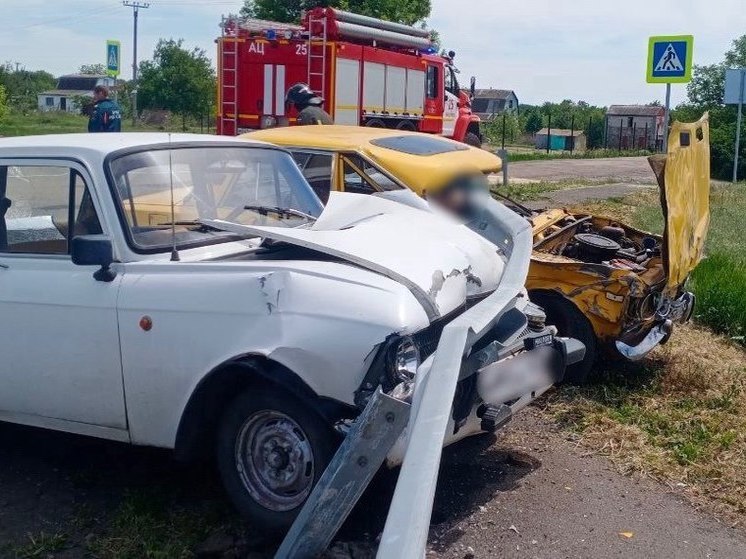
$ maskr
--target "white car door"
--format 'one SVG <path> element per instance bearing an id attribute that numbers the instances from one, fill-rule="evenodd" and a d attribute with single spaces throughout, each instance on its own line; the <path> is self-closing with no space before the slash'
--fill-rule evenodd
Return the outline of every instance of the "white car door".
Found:
<path id="1" fill-rule="evenodd" d="M 94 201 L 86 185 L 92 183 L 83 167 L 68 161 L 44 160 L 5 161 L 0 159 L 0 419 L 123 439 L 126 421 L 116 307 L 120 278 L 108 283 L 93 280 L 94 267 L 73 265 L 69 253 L 70 239 L 75 235 L 102 233 Z"/>

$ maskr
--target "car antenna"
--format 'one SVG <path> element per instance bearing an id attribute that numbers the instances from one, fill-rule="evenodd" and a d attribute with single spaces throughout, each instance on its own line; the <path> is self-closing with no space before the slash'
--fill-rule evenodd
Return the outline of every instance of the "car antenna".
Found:
<path id="1" fill-rule="evenodd" d="M 171 222 L 172 244 L 171 258 L 170 259 L 172 262 L 181 261 L 176 246 L 175 219 L 174 196 L 173 173 L 171 138 L 171 133 L 168 134 L 169 148 L 168 152 L 169 164 L 170 197 L 171 207 Z"/>

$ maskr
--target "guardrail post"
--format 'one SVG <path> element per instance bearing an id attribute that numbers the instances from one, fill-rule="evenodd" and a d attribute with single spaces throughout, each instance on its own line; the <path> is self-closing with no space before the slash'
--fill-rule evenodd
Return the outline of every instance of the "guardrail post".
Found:
<path id="1" fill-rule="evenodd" d="M 504 148 L 497 150 L 496 155 L 501 158 L 502 162 L 503 185 L 507 187 L 508 185 L 508 152 Z"/>
<path id="2" fill-rule="evenodd" d="M 370 399 L 363 412 L 356 420 L 296 519 L 275 555 L 275 559 L 298 558 L 311 558 L 319 556 L 325 551 L 379 468 L 408 423 L 411 405 L 404 401 L 385 394 L 379 389 Z"/>

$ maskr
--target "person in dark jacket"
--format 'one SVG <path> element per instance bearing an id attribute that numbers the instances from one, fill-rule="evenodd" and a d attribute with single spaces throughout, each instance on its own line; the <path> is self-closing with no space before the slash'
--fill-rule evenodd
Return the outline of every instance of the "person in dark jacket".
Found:
<path id="1" fill-rule="evenodd" d="M 109 92 L 108 88 L 98 84 L 94 89 L 93 96 L 94 102 L 93 109 L 89 118 L 88 128 L 88 132 L 121 132 L 121 108 L 116 102 L 108 98 Z"/>
<path id="2" fill-rule="evenodd" d="M 323 99 L 315 94 L 306 83 L 297 83 L 288 90 L 286 97 L 286 105 L 294 105 L 298 112 L 297 123 L 300 125 L 332 125 L 333 121 L 330 115 L 320 107 L 323 103 Z"/>

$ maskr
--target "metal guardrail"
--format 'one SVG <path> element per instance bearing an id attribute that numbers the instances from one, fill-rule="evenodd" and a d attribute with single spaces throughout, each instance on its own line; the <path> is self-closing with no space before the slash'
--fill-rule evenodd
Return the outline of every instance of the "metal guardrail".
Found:
<path id="1" fill-rule="evenodd" d="M 532 232 L 528 222 L 489 197 L 485 197 L 483 214 L 474 227 L 497 246 L 507 260 L 500 286 L 494 293 L 455 319 L 444 328 L 436 352 L 421 365 L 416 378 L 411 408 L 407 414 L 409 405 L 396 398 L 379 393 L 368 403 L 315 488 L 276 554 L 275 558 L 314 557 L 327 547 L 400 435 L 403 425 L 398 422 L 408 415 L 406 452 L 378 551 L 378 557 L 410 559 L 424 555 L 443 445 L 463 357 L 523 295 L 532 246 Z M 388 421 L 388 413 L 395 415 Z"/>

